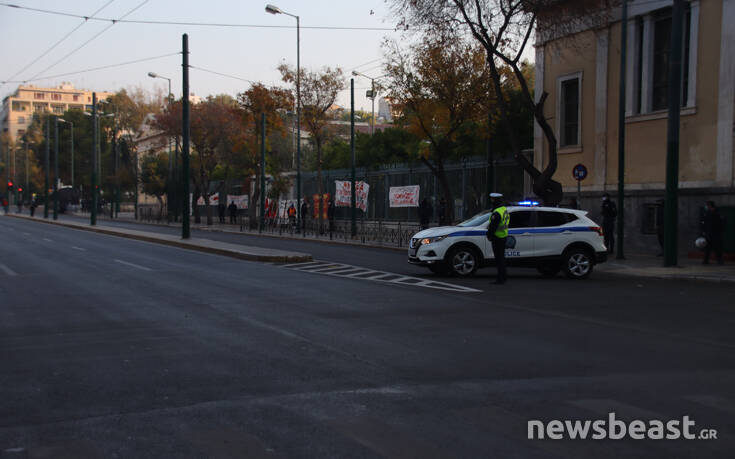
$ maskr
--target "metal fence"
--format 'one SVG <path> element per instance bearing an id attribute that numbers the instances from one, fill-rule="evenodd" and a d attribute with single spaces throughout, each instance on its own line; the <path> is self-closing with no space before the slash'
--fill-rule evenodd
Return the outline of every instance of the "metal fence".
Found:
<path id="1" fill-rule="evenodd" d="M 492 191 L 499 191 L 511 200 L 521 200 L 527 192 L 524 188 L 524 172 L 513 159 L 496 160 L 490 169 L 486 160 L 474 159 L 445 165 L 445 169 L 451 194 L 454 200 L 454 221 L 461 221 L 488 207 L 488 194 Z M 427 198 L 433 207 L 433 222 L 438 220 L 437 208 L 443 196 L 440 183 L 426 165 L 399 165 L 378 170 L 356 169 L 356 180 L 366 182 L 369 186 L 367 212 L 358 211 L 360 216 L 367 220 L 378 221 L 413 222 L 418 220 L 418 208 L 391 208 L 389 204 L 389 188 L 395 186 L 419 185 L 420 189 L 419 201 Z M 334 196 L 336 180 L 350 180 L 350 169 L 326 170 L 322 172 L 322 191 Z M 316 172 L 302 172 L 302 196 L 310 199 L 318 193 L 318 181 Z M 336 210 L 336 219 L 349 219 L 350 208 L 338 208 Z M 493 190 L 488 189 L 488 176 L 496 183 Z"/>

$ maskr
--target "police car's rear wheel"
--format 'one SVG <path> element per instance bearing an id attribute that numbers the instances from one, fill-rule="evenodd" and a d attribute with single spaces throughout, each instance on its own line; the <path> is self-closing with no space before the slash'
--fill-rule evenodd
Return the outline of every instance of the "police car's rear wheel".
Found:
<path id="1" fill-rule="evenodd" d="M 466 247 L 460 247 L 452 249 L 447 258 L 452 274 L 462 277 L 468 277 L 473 275 L 478 268 L 479 258 L 475 251 Z"/>
<path id="2" fill-rule="evenodd" d="M 588 250 L 580 248 L 568 250 L 565 254 L 563 266 L 566 276 L 573 279 L 586 279 L 592 272 L 594 264 L 591 254 Z"/>

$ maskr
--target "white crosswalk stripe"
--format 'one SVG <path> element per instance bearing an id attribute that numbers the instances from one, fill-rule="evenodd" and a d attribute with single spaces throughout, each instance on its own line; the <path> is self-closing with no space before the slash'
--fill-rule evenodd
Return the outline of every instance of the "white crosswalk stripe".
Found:
<path id="1" fill-rule="evenodd" d="M 297 263 L 281 266 L 289 269 L 318 274 L 334 276 L 340 277 L 401 285 L 435 289 L 466 293 L 476 293 L 482 291 L 475 289 L 455 284 L 408 276 L 400 274 L 374 270 L 357 266 L 339 263 L 315 260 L 311 262 Z"/>

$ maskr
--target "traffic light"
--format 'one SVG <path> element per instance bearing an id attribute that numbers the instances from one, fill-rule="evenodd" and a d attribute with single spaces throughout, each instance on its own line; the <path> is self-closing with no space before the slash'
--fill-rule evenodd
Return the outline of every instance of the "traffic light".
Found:
<path id="1" fill-rule="evenodd" d="M 13 182 L 9 180 L 7 183 L 7 189 L 8 191 L 12 191 L 14 186 Z"/>
<path id="2" fill-rule="evenodd" d="M 18 188 L 18 192 L 22 193 L 23 191 L 23 190 L 22 186 L 19 186 Z"/>

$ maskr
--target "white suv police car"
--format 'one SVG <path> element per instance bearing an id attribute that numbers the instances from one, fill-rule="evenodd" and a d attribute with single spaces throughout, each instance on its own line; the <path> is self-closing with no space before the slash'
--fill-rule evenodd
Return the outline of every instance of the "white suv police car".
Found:
<path id="1" fill-rule="evenodd" d="M 509 232 L 505 250 L 506 265 L 513 267 L 536 267 L 543 275 L 554 276 L 562 269 L 569 278 L 584 279 L 590 275 L 595 264 L 607 261 L 607 251 L 600 226 L 586 216 L 587 211 L 559 208 L 519 206 L 507 206 L 510 215 Z M 462 277 L 472 276 L 478 268 L 494 265 L 492 246 L 486 235 L 491 211 L 487 210 L 456 226 L 448 226 L 426 229 L 414 235 L 410 241 L 408 253 L 409 263 L 425 266 L 436 274 L 451 274 Z"/>

